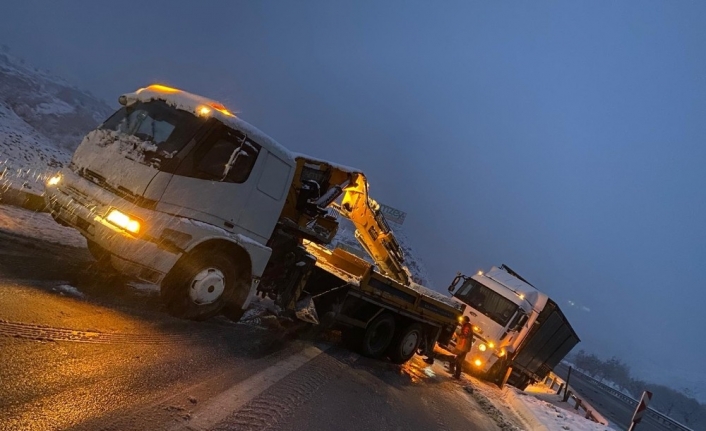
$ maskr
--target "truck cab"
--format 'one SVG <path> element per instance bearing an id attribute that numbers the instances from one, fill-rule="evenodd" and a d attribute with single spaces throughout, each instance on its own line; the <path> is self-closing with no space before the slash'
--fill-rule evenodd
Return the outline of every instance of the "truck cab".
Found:
<path id="1" fill-rule="evenodd" d="M 96 129 L 87 134 L 73 155 L 70 165 L 49 180 L 45 195 L 51 214 L 58 222 L 75 228 L 86 238 L 89 250 L 99 262 L 104 262 L 121 272 L 155 284 L 160 284 L 170 312 L 185 318 L 208 318 L 229 304 L 233 306 L 232 315 L 237 316 L 254 292 L 271 255 L 270 239 L 285 205 L 296 167 L 295 156 L 256 128 L 238 118 L 218 102 L 163 85 L 151 85 L 120 97 L 122 107 Z"/>
<path id="2" fill-rule="evenodd" d="M 458 276 L 449 289 L 455 300 L 466 305 L 464 315 L 468 316 L 473 327 L 474 343 L 467 357 L 473 369 L 480 374 L 492 374 L 495 370 L 494 365 L 505 361 L 514 354 L 530 329 L 547 300 L 547 296 L 522 279 L 516 277 L 504 264 L 501 268 L 495 267 L 485 273 L 481 271 L 470 277 Z"/>

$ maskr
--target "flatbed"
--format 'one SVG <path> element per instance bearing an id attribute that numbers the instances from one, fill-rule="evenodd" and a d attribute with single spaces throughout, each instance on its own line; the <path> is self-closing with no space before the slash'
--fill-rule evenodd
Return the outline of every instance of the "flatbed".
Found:
<path id="1" fill-rule="evenodd" d="M 330 292 L 335 299 L 324 301 L 324 304 L 317 304 L 317 308 L 332 308 L 336 324 L 346 329 L 363 329 L 369 327 L 372 321 L 385 312 L 391 313 L 400 324 L 408 325 L 416 323 L 424 327 L 424 336 L 419 345 L 420 352 L 430 355 L 437 342 L 447 343 L 453 335 L 459 319 L 463 312 L 463 305 L 419 284 L 412 283 L 404 285 L 376 271 L 374 265 L 340 248 L 330 250 L 314 243 L 306 243 L 306 249 L 316 260 L 315 274 L 306 289 L 322 298 Z"/>

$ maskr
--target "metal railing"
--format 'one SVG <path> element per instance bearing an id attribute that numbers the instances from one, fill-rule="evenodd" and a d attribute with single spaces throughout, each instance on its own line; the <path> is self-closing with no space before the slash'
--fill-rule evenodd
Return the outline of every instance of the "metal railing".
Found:
<path id="1" fill-rule="evenodd" d="M 561 378 L 552 372 L 551 371 L 542 383 L 551 390 L 555 390 L 555 385 L 558 386 L 557 395 L 564 391 L 565 391 L 564 401 L 568 401 L 569 398 L 574 401 L 574 409 L 578 411 L 582 409 L 585 413 L 584 417 L 594 422 L 604 425 L 609 425 L 595 410 L 591 410 L 585 401 L 583 400 L 575 393 L 570 389 L 570 385 L 566 388 L 566 382 Z"/>
<path id="2" fill-rule="evenodd" d="M 619 399 L 634 407 L 638 405 L 638 400 L 633 399 L 632 397 L 623 393 L 622 392 L 611 387 L 578 370 L 574 369 L 573 371 L 581 374 L 586 380 Z M 673 430 L 682 431 L 693 431 L 692 429 L 661 413 L 649 407 L 645 415 L 661 424 L 666 426 Z"/>

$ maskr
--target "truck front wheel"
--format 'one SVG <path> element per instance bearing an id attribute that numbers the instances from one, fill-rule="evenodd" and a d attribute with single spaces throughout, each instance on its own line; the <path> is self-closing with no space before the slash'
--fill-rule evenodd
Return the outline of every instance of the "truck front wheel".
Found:
<path id="1" fill-rule="evenodd" d="M 383 313 L 377 317 L 367 326 L 362 342 L 361 351 L 364 355 L 375 358 L 382 356 L 386 351 L 395 333 L 395 320 L 393 316 L 387 313 Z"/>
<path id="2" fill-rule="evenodd" d="M 399 364 L 405 363 L 414 356 L 423 338 L 423 331 L 422 326 L 418 323 L 413 323 L 397 332 L 389 347 L 390 360 L 394 363 Z"/>
<path id="3" fill-rule="evenodd" d="M 161 293 L 164 302 L 169 313 L 177 317 L 194 320 L 205 320 L 218 314 L 229 301 L 235 290 L 236 284 L 237 271 L 234 263 L 223 254 L 211 251 L 197 251 L 182 258 L 165 278 L 162 284 Z"/>

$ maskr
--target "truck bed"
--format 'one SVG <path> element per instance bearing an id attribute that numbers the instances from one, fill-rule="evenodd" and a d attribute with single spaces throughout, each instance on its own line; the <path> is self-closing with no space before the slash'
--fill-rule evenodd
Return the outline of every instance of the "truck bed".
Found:
<path id="1" fill-rule="evenodd" d="M 349 284 L 353 289 L 390 307 L 401 310 L 422 320 L 430 321 L 439 325 L 457 324 L 457 320 L 463 310 L 463 305 L 451 300 L 441 294 L 423 286 L 411 282 L 408 287 L 375 271 L 372 264 L 338 247 L 332 251 L 312 243 L 306 243 L 305 247 L 309 253 L 316 257 L 317 261 L 316 266 Z"/>

